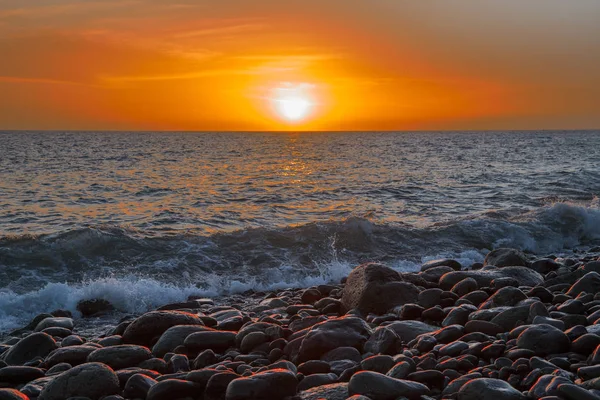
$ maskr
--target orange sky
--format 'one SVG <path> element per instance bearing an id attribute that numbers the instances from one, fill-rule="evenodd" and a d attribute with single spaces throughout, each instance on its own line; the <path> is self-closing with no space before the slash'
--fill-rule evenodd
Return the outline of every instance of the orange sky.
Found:
<path id="1" fill-rule="evenodd" d="M 433 1 L 373 0 L 175 0 L 0 0 L 0 129 L 229 130 L 554 129 L 600 128 L 600 0 L 441 0 Z M 301 86 L 312 103 L 309 118 L 299 123 L 289 124 L 274 112 L 273 96 L 281 88 Z"/>

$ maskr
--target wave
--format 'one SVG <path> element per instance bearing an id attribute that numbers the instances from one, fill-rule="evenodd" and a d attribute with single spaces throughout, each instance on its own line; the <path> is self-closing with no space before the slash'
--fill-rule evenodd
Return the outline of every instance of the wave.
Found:
<path id="1" fill-rule="evenodd" d="M 481 261 L 489 250 L 500 247 L 512 247 L 540 255 L 564 252 L 583 246 L 593 246 L 600 243 L 600 210 L 597 198 L 588 205 L 557 203 L 523 213 L 512 210 L 489 211 L 480 215 L 419 228 L 403 224 L 387 224 L 368 218 L 354 218 L 279 228 L 252 229 L 206 235 L 146 236 L 142 232 L 120 227 L 90 227 L 47 235 L 27 235 L 0 238 L 0 330 L 9 329 L 38 313 L 60 308 L 74 311 L 78 300 L 104 297 L 124 312 L 138 313 L 165 303 L 183 300 L 189 295 L 216 296 L 255 290 L 263 291 L 291 287 L 302 287 L 337 281 L 348 274 L 355 265 L 368 261 L 381 261 L 399 270 L 408 271 L 417 269 L 422 262 L 438 257 L 452 257 L 467 265 Z"/>

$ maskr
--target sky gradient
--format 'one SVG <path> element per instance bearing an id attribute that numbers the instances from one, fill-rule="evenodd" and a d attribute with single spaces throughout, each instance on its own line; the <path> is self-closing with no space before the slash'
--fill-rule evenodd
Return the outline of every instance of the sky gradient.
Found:
<path id="1" fill-rule="evenodd" d="M 592 129 L 600 127 L 600 1 L 594 0 L 475 0 L 404 1 L 400 0 L 268 0 L 178 1 L 156 0 L 0 0 L 0 129 L 147 130 L 287 130 Z M 301 90 L 312 103 L 309 119 L 294 123 L 285 122 L 274 109 L 274 96 L 290 88 Z"/>

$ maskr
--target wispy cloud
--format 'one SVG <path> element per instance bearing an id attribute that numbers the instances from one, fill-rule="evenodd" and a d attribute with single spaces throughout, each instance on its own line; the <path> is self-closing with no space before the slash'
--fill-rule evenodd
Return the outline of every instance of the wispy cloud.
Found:
<path id="1" fill-rule="evenodd" d="M 4 76 L 0 76 L 0 82 L 11 83 L 41 84 L 60 85 L 83 86 L 93 87 L 97 85 L 86 83 L 73 81 L 53 79 L 49 78 L 26 77 Z"/>
<path id="2" fill-rule="evenodd" d="M 267 27 L 265 24 L 255 23 L 246 23 L 248 24 L 243 24 L 227 26 L 206 28 L 202 29 L 197 29 L 184 32 L 178 33 L 173 36 L 175 38 L 189 38 L 209 36 L 215 36 L 232 35 L 244 33 L 261 30 Z"/>
<path id="3" fill-rule="evenodd" d="M 76 13 L 92 11 L 102 9 L 113 9 L 116 7 L 126 7 L 140 4 L 141 0 L 124 0 L 122 1 L 99 1 L 77 2 L 62 4 L 41 5 L 35 6 L 23 7 L 0 10 L 0 19 L 16 17 L 34 18 Z"/>

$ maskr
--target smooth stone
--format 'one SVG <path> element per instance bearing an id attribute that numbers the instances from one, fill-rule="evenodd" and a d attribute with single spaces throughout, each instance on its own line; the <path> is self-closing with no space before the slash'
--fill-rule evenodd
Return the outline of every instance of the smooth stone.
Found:
<path id="1" fill-rule="evenodd" d="M 314 387 L 335 383 L 339 377 L 335 374 L 331 373 L 321 373 L 319 374 L 314 374 L 307 376 L 298 384 L 297 389 L 299 391 L 304 391 Z"/>
<path id="2" fill-rule="evenodd" d="M 138 398 L 145 399 L 151 387 L 158 383 L 157 381 L 150 376 L 139 373 L 131 376 L 127 381 L 125 385 L 123 394 L 128 398 Z"/>
<path id="3" fill-rule="evenodd" d="M 202 389 L 196 383 L 180 379 L 165 379 L 151 386 L 147 393 L 146 400 L 166 400 L 190 398 L 195 398 Z"/>
<path id="4" fill-rule="evenodd" d="M 173 326 L 182 325 L 203 325 L 202 320 L 196 315 L 185 312 L 175 311 L 151 311 L 135 319 L 125 330 L 123 334 L 123 342 L 127 344 L 134 344 L 146 346 L 152 345 L 153 340 L 158 338 L 167 330 Z"/>
<path id="5" fill-rule="evenodd" d="M 518 266 L 528 267 L 530 263 L 524 253 L 516 249 L 508 248 L 501 248 L 494 250 L 487 254 L 484 260 L 484 266 L 492 265 L 501 268 L 501 267 Z"/>
<path id="6" fill-rule="evenodd" d="M 234 380 L 228 385 L 225 397 L 228 400 L 280 400 L 296 394 L 298 382 L 296 377 L 292 372 L 281 369 L 276 370 L 270 370 L 253 375 L 248 377 L 238 378 Z"/>
<path id="7" fill-rule="evenodd" d="M 600 290 L 600 274 L 596 272 L 589 272 L 577 280 L 570 288 L 566 293 L 566 294 L 570 296 L 575 297 L 583 292 L 590 293 L 598 293 Z"/>
<path id="8" fill-rule="evenodd" d="M 364 345 L 364 352 L 376 354 L 390 354 L 395 353 L 397 346 L 400 342 L 400 338 L 395 332 L 395 331 L 385 326 L 381 326 L 376 329 Z"/>
<path id="9" fill-rule="evenodd" d="M 330 362 L 342 360 L 350 360 L 355 362 L 360 363 L 362 359 L 362 355 L 356 348 L 352 347 L 338 347 L 328 352 L 321 357 L 322 361 Z"/>
<path id="10" fill-rule="evenodd" d="M 23 393 L 15 389 L 1 388 L 0 391 L 0 400 L 29 400 L 29 397 Z"/>
<path id="11" fill-rule="evenodd" d="M 43 389 L 37 400 L 63 400 L 66 398 L 78 396 L 90 398 L 92 400 L 97 400 L 103 397 L 120 393 L 119 380 L 114 371 L 109 367 L 100 363 L 87 363 L 75 367 L 54 377 Z"/>
<path id="12" fill-rule="evenodd" d="M 498 379 L 486 378 L 478 378 L 469 381 L 462 385 L 457 395 L 457 400 L 476 400 L 483 399 L 506 400 L 525 400 L 527 397 L 506 382 Z"/>
<path id="13" fill-rule="evenodd" d="M 351 396 L 357 394 L 366 396 L 373 400 L 394 400 L 400 397 L 405 397 L 409 399 L 418 399 L 425 395 L 429 395 L 430 391 L 428 387 L 419 383 L 406 380 L 396 379 L 376 372 L 366 371 L 362 371 L 353 375 L 349 382 L 348 388 L 348 392 Z"/>
<path id="14" fill-rule="evenodd" d="M 298 397 L 302 400 L 321 400 L 325 399 L 330 400 L 346 400 L 348 397 L 348 383 L 333 383 L 335 384 L 324 385 L 312 388 L 305 391 L 299 392 Z"/>
<path id="15" fill-rule="evenodd" d="M 331 350 L 340 347 L 354 347 L 361 351 L 365 342 L 368 340 L 372 333 L 370 328 L 363 319 L 355 317 L 339 317 L 314 325 L 308 332 L 301 342 L 298 354 L 298 361 L 302 362 L 314 359 L 320 359 L 322 355 Z"/>
<path id="16" fill-rule="evenodd" d="M 550 325 L 532 325 L 523 331 L 517 338 L 517 346 L 522 349 L 526 349 L 534 351 L 536 354 L 541 355 L 556 354 L 568 351 L 570 347 L 570 341 L 566 335 L 560 330 Z"/>
<path id="17" fill-rule="evenodd" d="M 17 384 L 23 384 L 45 376 L 44 371 L 40 368 L 24 366 L 7 366 L 0 369 L 0 383 Z"/>
<path id="18" fill-rule="evenodd" d="M 441 289 L 447 290 L 452 288 L 455 284 L 466 278 L 473 278 L 477 283 L 479 287 L 489 287 L 493 280 L 499 278 L 508 277 L 516 279 L 520 285 L 533 287 L 542 284 L 544 280 L 543 276 L 536 272 L 526 267 L 510 266 L 508 267 L 467 271 L 460 271 L 450 272 L 441 277 L 439 284 Z"/>
<path id="19" fill-rule="evenodd" d="M 162 334 L 156 344 L 152 348 L 152 353 L 157 357 L 162 357 L 167 353 L 172 351 L 179 346 L 184 344 L 186 337 L 193 333 L 211 330 L 203 325 L 178 325 L 169 328 Z"/>
<path id="20" fill-rule="evenodd" d="M 218 353 L 226 350 L 234 346 L 236 341 L 236 335 L 234 332 L 218 331 L 202 331 L 200 332 L 193 333 L 186 337 L 184 344 L 186 348 L 193 349 L 199 351 L 210 349 Z"/>
<path id="21" fill-rule="evenodd" d="M 430 333 L 438 330 L 439 328 L 435 326 L 427 324 L 423 322 L 419 321 L 398 321 L 385 326 L 394 331 L 401 340 L 405 342 L 409 342 L 423 334 Z"/>
<path id="22" fill-rule="evenodd" d="M 136 366 L 142 362 L 151 358 L 152 358 L 152 354 L 148 348 L 146 347 L 134 345 L 119 345 L 95 350 L 94 352 L 90 353 L 87 359 L 88 362 L 99 362 L 107 365 L 116 370 Z"/>
<path id="23" fill-rule="evenodd" d="M 20 340 L 4 353 L 2 355 L 2 359 L 9 365 L 22 365 L 38 357 L 44 358 L 58 347 L 55 340 L 49 335 L 45 333 L 37 332 L 39 333 L 33 333 Z"/>
<path id="24" fill-rule="evenodd" d="M 50 353 L 44 361 L 43 363 L 44 367 L 48 368 L 60 363 L 67 363 L 74 366 L 86 363 L 89 355 L 90 354 L 98 349 L 98 347 L 85 344 L 78 346 L 71 346 L 57 349 Z"/>
<path id="25" fill-rule="evenodd" d="M 74 326 L 73 320 L 71 318 L 63 317 L 52 317 L 50 318 L 46 318 L 39 322 L 35 329 L 36 332 L 39 332 L 47 328 L 56 327 L 65 328 L 69 330 L 73 330 Z"/>

